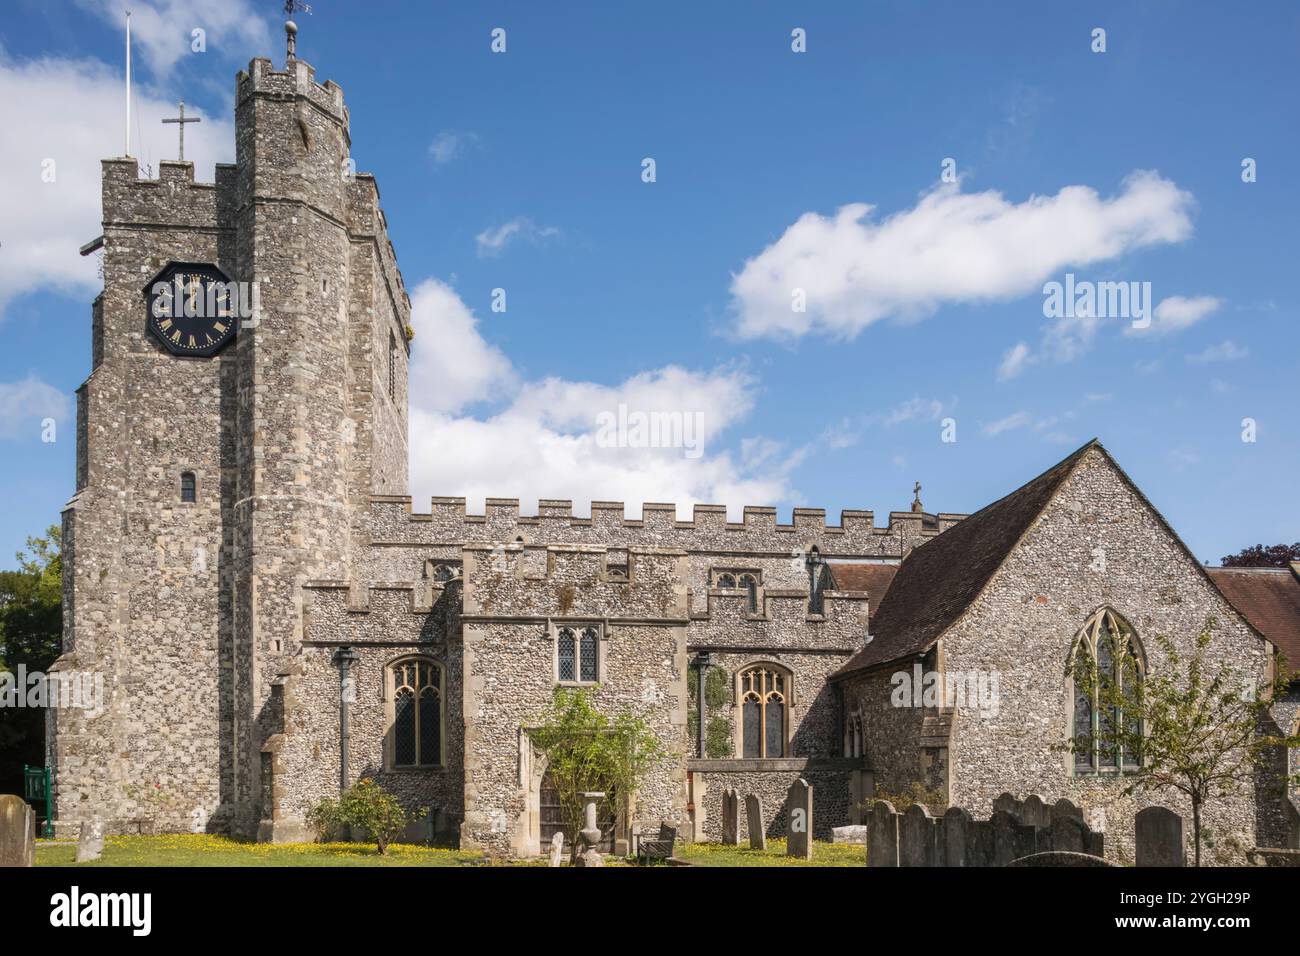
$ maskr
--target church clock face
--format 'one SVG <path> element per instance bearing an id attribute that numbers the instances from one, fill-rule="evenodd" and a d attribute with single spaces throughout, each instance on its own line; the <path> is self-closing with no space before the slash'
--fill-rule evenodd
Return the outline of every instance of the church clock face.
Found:
<path id="1" fill-rule="evenodd" d="M 212 357 L 232 340 L 236 334 L 243 302 L 236 283 L 231 282 L 216 266 L 209 264 L 171 262 L 144 288 L 147 328 L 169 352 L 177 356 Z"/>

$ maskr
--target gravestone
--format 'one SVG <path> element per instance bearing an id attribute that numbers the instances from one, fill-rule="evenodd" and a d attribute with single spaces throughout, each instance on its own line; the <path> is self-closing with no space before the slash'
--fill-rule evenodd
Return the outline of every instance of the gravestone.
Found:
<path id="1" fill-rule="evenodd" d="M 867 845 L 868 829 L 867 825 L 850 825 L 832 828 L 832 843 Z"/>
<path id="2" fill-rule="evenodd" d="M 899 866 L 904 867 L 932 867 L 938 865 L 937 852 L 938 821 L 921 804 L 913 804 L 903 815 L 899 825 Z"/>
<path id="3" fill-rule="evenodd" d="M 75 853 L 75 862 L 79 863 L 92 861 L 100 859 L 104 844 L 104 829 L 102 821 L 96 818 L 81 824 L 78 842 Z"/>
<path id="4" fill-rule="evenodd" d="M 1058 816 L 1053 819 L 1051 829 L 1051 842 L 1053 851 L 1084 853 L 1087 845 L 1087 827 L 1082 821 L 1071 816 Z"/>
<path id="5" fill-rule="evenodd" d="M 722 794 L 722 842 L 726 845 L 736 846 L 739 842 L 738 826 L 739 806 L 739 799 L 735 788 L 726 788 Z"/>
<path id="6" fill-rule="evenodd" d="M 751 794 L 746 797 L 745 802 L 750 848 L 756 850 L 766 850 L 766 836 L 763 818 L 762 802 L 759 796 Z"/>
<path id="7" fill-rule="evenodd" d="M 1052 808 L 1048 805 L 1037 794 L 1030 794 L 1023 802 L 1020 816 L 1023 822 L 1038 829 L 1049 829 L 1051 824 Z"/>
<path id="8" fill-rule="evenodd" d="M 1135 864 L 1140 867 L 1153 866 L 1182 867 L 1186 865 L 1185 847 L 1183 839 L 1183 827 L 1181 817 L 1173 811 L 1163 807 L 1151 806 L 1140 810 L 1135 816 Z"/>
<path id="9" fill-rule="evenodd" d="M 966 810 L 958 807 L 950 807 L 939 821 L 939 865 L 947 867 L 965 867 L 973 865 L 968 859 L 971 841 L 970 829 L 972 822 L 970 815 Z"/>
<path id="10" fill-rule="evenodd" d="M 1018 815 L 1000 809 L 989 819 L 993 837 L 993 866 L 1005 866 L 1013 860 L 1032 854 L 1036 851 L 1036 840 L 1034 828 L 1024 825 Z"/>
<path id="11" fill-rule="evenodd" d="M 875 867 L 899 867 L 898 841 L 899 837 L 899 816 L 889 801 L 879 800 L 872 805 L 869 817 L 868 856 L 867 865 Z"/>
<path id="12" fill-rule="evenodd" d="M 1004 811 L 1012 814 L 1018 817 L 1022 817 L 1022 805 L 1020 800 L 1010 793 L 1004 792 L 995 799 L 993 805 L 993 810 L 995 814 L 1000 811 Z"/>
<path id="13" fill-rule="evenodd" d="M 560 867 L 562 863 L 562 854 L 563 850 L 564 836 L 562 831 L 557 831 L 552 838 L 549 854 L 549 867 Z"/>
<path id="14" fill-rule="evenodd" d="M 813 787 L 802 778 L 797 778 L 788 789 L 786 806 L 788 826 L 787 843 L 787 855 L 808 860 L 812 860 L 813 798 Z"/>
<path id="15" fill-rule="evenodd" d="M 34 865 L 34 848 L 35 815 L 30 805 L 17 795 L 0 795 L 0 867 L 30 867 Z"/>
<path id="16" fill-rule="evenodd" d="M 975 821 L 971 820 L 967 827 L 966 858 L 966 867 L 990 867 L 995 865 L 995 836 L 992 822 L 988 820 Z"/>
<path id="17" fill-rule="evenodd" d="M 1065 798 L 1060 798 L 1052 805 L 1051 812 L 1051 818 L 1053 822 L 1060 817 L 1067 817 L 1075 819 L 1082 823 L 1084 818 L 1082 810 L 1069 800 Z"/>

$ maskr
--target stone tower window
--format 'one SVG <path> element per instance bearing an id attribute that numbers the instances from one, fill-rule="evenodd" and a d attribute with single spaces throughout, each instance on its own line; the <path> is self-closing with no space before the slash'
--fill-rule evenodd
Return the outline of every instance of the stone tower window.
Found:
<path id="1" fill-rule="evenodd" d="M 769 664 L 758 664 L 740 671 L 737 676 L 741 757 L 767 759 L 786 757 L 790 701 L 792 686 L 790 672 Z"/>
<path id="2" fill-rule="evenodd" d="M 388 360 L 388 392 L 390 400 L 395 402 L 397 393 L 396 385 L 397 363 L 397 345 L 395 335 L 390 330 L 390 344 Z"/>
<path id="3" fill-rule="evenodd" d="M 180 485 L 180 498 L 183 503 L 195 503 L 197 499 L 197 484 L 195 472 L 185 472 L 181 474 Z"/>
<path id="4" fill-rule="evenodd" d="M 759 590 L 761 571 L 751 571 L 721 570 L 714 572 L 713 586 L 719 589 L 740 589 L 746 592 L 747 601 L 746 607 L 749 614 L 758 614 L 760 609 Z"/>
<path id="5" fill-rule="evenodd" d="M 1126 735 L 1137 736 L 1141 730 L 1136 717 L 1125 713 L 1125 708 L 1108 706 L 1101 698 L 1102 688 L 1118 688 L 1123 699 L 1136 700 L 1144 674 L 1143 654 L 1137 637 L 1131 626 L 1108 607 L 1094 615 L 1077 634 L 1072 646 L 1069 670 L 1073 708 L 1072 720 L 1073 768 L 1076 774 L 1113 774 L 1134 771 L 1140 766 L 1141 755 L 1116 745 L 1113 736 L 1115 727 L 1124 727 Z"/>
<path id="6" fill-rule="evenodd" d="M 599 634 L 597 628 L 592 626 L 578 627 L 561 627 L 556 636 L 556 668 L 557 680 L 562 683 L 594 683 L 598 681 Z"/>
<path id="7" fill-rule="evenodd" d="M 389 741 L 390 764 L 396 768 L 440 767 L 442 760 L 443 720 L 443 669 L 428 658 L 409 658 L 395 663 L 389 668 L 392 691 Z"/>

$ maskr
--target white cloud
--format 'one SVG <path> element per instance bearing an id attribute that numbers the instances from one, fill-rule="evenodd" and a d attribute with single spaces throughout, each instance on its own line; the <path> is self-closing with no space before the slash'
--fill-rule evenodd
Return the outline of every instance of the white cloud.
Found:
<path id="1" fill-rule="evenodd" d="M 883 413 L 871 416 L 869 420 L 880 422 L 887 426 L 893 426 L 915 420 L 938 420 L 949 406 L 937 399 L 923 399 L 917 395 Z"/>
<path id="2" fill-rule="evenodd" d="M 555 227 L 538 225 L 527 217 L 518 217 L 497 227 L 485 229 L 476 238 L 477 248 L 479 257 L 493 257 L 499 255 L 513 240 L 521 238 L 536 244 L 540 244 L 559 235 L 561 231 Z"/>
<path id="3" fill-rule="evenodd" d="M 1154 309 L 1151 324 L 1145 328 L 1139 328 L 1129 324 L 1125 329 L 1125 335 L 1140 337 L 1161 337 L 1177 333 L 1197 323 L 1221 307 L 1223 301 L 1217 297 L 1207 296 L 1194 297 L 1172 296 L 1161 300 Z"/>
<path id="4" fill-rule="evenodd" d="M 999 381 L 1006 381 L 1019 375 L 1033 360 L 1028 346 L 1023 342 L 1019 342 L 1005 353 L 998 369 L 997 377 Z"/>
<path id="5" fill-rule="evenodd" d="M 435 165 L 440 166 L 449 164 L 459 156 L 470 146 L 478 142 L 478 135 L 472 132 L 459 132 L 451 130 L 442 130 L 435 136 L 428 149 L 428 153 Z"/>
<path id="6" fill-rule="evenodd" d="M 1249 355 L 1249 349 L 1230 340 L 1226 340 L 1218 344 L 1210 346 L 1199 353 L 1186 355 L 1186 361 L 1192 364 L 1203 364 L 1232 361 L 1243 359 Z"/>
<path id="7" fill-rule="evenodd" d="M 644 372 L 612 385 L 552 378 L 523 382 L 507 357 L 482 339 L 473 315 L 451 288 L 434 279 L 419 284 L 413 295 L 413 320 L 417 333 L 413 352 L 410 426 L 413 494 L 417 501 L 433 495 L 464 495 L 472 509 L 481 509 L 486 496 L 519 497 L 525 509 L 534 507 L 538 498 L 564 497 L 581 504 L 593 500 L 623 499 L 634 514 L 644 501 L 671 501 L 686 509 L 698 502 L 728 503 L 736 517 L 742 505 L 783 501 L 793 497 L 788 476 L 807 453 L 755 435 L 742 439 L 737 453 L 711 451 L 722 434 L 739 426 L 753 408 L 756 382 L 742 370 L 723 368 L 700 372 L 672 366 Z M 628 413 L 678 413 L 691 419 L 689 438 L 699 453 L 692 458 L 684 447 L 635 447 L 635 442 L 605 442 L 599 417 L 603 412 L 617 419 L 621 408 Z M 472 402 L 498 398 L 492 412 L 473 416 L 462 410 Z"/>
<path id="8" fill-rule="evenodd" d="M 1019 411 L 1004 418 L 981 427 L 982 433 L 989 437 L 993 437 L 1007 431 L 1024 427 L 1030 423 L 1031 417 L 1027 411 Z"/>
<path id="9" fill-rule="evenodd" d="M 9 136 L 0 155 L 0 209 L 4 212 L 6 233 L 0 264 L 0 314 L 10 298 L 42 289 L 89 295 L 99 283 L 95 258 L 78 256 L 78 247 L 101 234 L 101 159 L 122 154 L 124 104 L 121 74 L 98 61 L 46 59 L 22 62 L 11 60 L 0 50 L 0 128 L 22 133 Z M 133 154 L 147 159 L 176 156 L 176 126 L 161 126 L 161 118 L 175 115 L 176 99 L 138 86 L 133 111 Z M 234 160 L 233 125 L 190 108 L 203 121 L 186 129 L 187 157 L 196 162 L 196 178 L 212 182 L 214 162 Z M 54 182 L 43 181 L 43 171 L 53 168 Z"/>
<path id="10" fill-rule="evenodd" d="M 60 424 L 69 420 L 71 413 L 71 398 L 43 381 L 34 374 L 29 374 L 25 379 L 12 383 L 0 383 L 0 439 L 12 439 L 27 436 L 34 438 L 41 434 L 43 420 L 49 418 Z"/>
<path id="11" fill-rule="evenodd" d="M 921 318 L 945 304 L 1009 300 L 1030 293 L 1061 268 L 1100 262 L 1148 245 L 1185 241 L 1192 233 L 1193 196 L 1152 171 L 1136 171 L 1126 178 L 1120 194 L 1105 200 L 1088 186 L 1065 186 L 1054 196 L 1033 196 L 1019 204 L 1011 203 L 995 190 L 963 195 L 958 184 L 941 184 L 922 196 L 916 205 L 876 223 L 872 206 L 860 202 L 844 206 L 833 216 L 805 213 L 779 239 L 748 261 L 732 281 L 731 290 L 741 338 L 794 338 L 813 332 L 850 338 L 874 322 L 887 318 Z M 791 307 L 796 289 L 807 293 L 806 312 Z"/>
<path id="12" fill-rule="evenodd" d="M 172 70 L 183 57 L 213 55 L 244 61 L 268 53 L 271 47 L 271 33 L 267 21 L 256 14 L 249 0 L 162 0 L 150 3 L 145 0 L 134 0 L 130 3 L 133 56 L 138 55 L 155 75 L 160 76 Z M 125 5 L 117 0 L 79 0 L 79 4 L 121 31 L 123 47 L 125 43 Z M 192 52 L 192 32 L 196 27 L 205 30 L 206 53 Z"/>

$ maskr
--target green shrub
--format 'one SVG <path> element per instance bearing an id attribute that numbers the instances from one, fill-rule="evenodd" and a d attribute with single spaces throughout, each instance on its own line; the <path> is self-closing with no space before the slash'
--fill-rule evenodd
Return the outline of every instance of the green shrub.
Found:
<path id="1" fill-rule="evenodd" d="M 390 842 L 405 829 L 408 823 L 422 818 L 428 812 L 424 809 L 408 813 L 394 796 L 373 780 L 363 779 L 344 792 L 338 799 L 327 798 L 308 811 L 307 822 L 322 840 L 339 834 L 345 829 L 364 829 L 376 843 L 379 854 L 384 855 Z"/>

